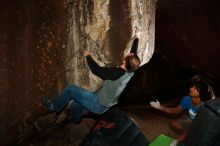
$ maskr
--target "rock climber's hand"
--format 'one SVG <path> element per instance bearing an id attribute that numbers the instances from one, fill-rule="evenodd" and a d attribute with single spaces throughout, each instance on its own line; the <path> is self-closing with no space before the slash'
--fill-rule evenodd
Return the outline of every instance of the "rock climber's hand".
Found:
<path id="1" fill-rule="evenodd" d="M 90 55 L 91 55 L 90 51 L 86 50 L 85 49 L 83 55 L 86 57 Z"/>

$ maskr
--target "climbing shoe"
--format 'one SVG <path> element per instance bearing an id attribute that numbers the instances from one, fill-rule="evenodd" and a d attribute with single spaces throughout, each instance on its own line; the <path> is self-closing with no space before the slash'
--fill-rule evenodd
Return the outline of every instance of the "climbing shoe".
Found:
<path id="1" fill-rule="evenodd" d="M 54 112 L 55 108 L 54 110 L 54 105 L 52 101 L 47 98 L 49 97 L 43 97 L 42 102 L 43 105 L 46 106 L 49 111 Z"/>

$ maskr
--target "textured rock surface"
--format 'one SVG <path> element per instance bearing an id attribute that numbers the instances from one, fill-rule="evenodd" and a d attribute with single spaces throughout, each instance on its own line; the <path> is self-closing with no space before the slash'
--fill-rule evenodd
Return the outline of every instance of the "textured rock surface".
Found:
<path id="1" fill-rule="evenodd" d="M 73 83 L 95 91 L 101 82 L 89 72 L 87 67 L 86 67 L 84 58 L 82 56 L 82 51 L 85 49 L 89 49 L 92 53 L 94 58 L 99 64 L 104 66 L 115 65 L 119 65 L 122 58 L 123 58 L 124 54 L 128 53 L 133 41 L 137 36 L 140 40 L 139 42 L 138 55 L 141 59 L 142 65 L 148 62 L 152 55 L 154 48 L 155 17 L 155 0 L 139 0 L 135 1 L 123 0 L 108 0 L 104 1 L 96 0 L 89 0 L 87 1 L 72 1 L 70 9 L 71 12 L 69 20 L 69 35 L 67 60 L 66 61 L 67 68 L 71 68 L 71 71 L 67 73 L 67 79 L 69 83 Z"/>
<path id="2" fill-rule="evenodd" d="M 43 1 L 32 1 L 4 0 L 0 2 L 1 21 L 0 28 L 0 85 L 0 95 L 1 99 L 0 104 L 0 118 L 5 120 L 0 120 L 0 145 L 5 145 L 9 142 L 14 143 L 19 137 L 28 133 L 29 127 L 24 122 L 30 114 L 37 111 L 36 109 L 41 107 L 41 100 L 42 96 L 55 97 L 65 84 L 72 83 L 94 90 L 100 85 L 101 81 L 91 74 L 82 55 L 84 49 L 90 49 L 96 61 L 105 66 L 114 65 L 119 65 L 122 58 L 130 48 L 135 37 L 140 39 L 138 54 L 143 64 L 147 62 L 151 58 L 154 48 L 154 40 L 155 0 L 110 0 L 101 1 L 99 0 L 90 0 L 82 1 L 68 0 L 55 1 L 51 0 Z"/>
<path id="3" fill-rule="evenodd" d="M 67 15 L 68 9 L 66 0 L 56 1 L 51 0 L 45 1 L 34 1 L 4 0 L 0 2 L 1 22 L 0 27 L 0 68 L 4 70 L 0 77 L 0 129 L 1 127 L 0 136 L 0 145 L 4 146 L 7 142 L 12 142 L 17 139 L 19 135 L 24 134 L 24 132 L 27 127 L 20 126 L 26 118 L 31 113 L 38 107 L 40 106 L 41 97 L 46 95 L 53 96 L 57 93 L 56 81 L 62 76 L 62 73 L 65 69 L 62 61 L 66 53 L 67 31 Z"/>

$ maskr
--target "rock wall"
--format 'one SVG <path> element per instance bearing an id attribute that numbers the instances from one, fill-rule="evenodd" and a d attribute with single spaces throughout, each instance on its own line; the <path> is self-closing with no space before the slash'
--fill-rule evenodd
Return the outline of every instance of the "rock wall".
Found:
<path id="1" fill-rule="evenodd" d="M 0 68 L 2 72 L 0 76 L 0 127 L 1 128 L 0 135 L 0 145 L 4 146 L 7 143 L 12 142 L 16 139 L 19 138 L 24 130 L 24 127 L 20 126 L 31 113 L 35 111 L 35 109 L 41 105 L 41 96 L 53 96 L 57 94 L 56 82 L 62 74 L 61 71 L 65 71 L 64 65 L 62 61 L 66 53 L 67 39 L 68 38 L 67 31 L 67 23 L 68 5 L 66 0 L 57 1 L 49 0 L 45 1 L 39 0 L 38 1 L 28 0 L 21 1 L 17 0 L 2 0 L 0 3 L 0 11 L 1 15 L 0 20 L 1 21 L 0 26 Z"/>
<path id="2" fill-rule="evenodd" d="M 84 49 L 90 49 L 94 58 L 102 66 L 119 65 L 121 60 L 131 47 L 133 40 L 138 37 L 139 43 L 138 55 L 141 59 L 142 65 L 148 62 L 151 57 L 154 50 L 155 14 L 155 0 L 88 0 L 84 1 L 68 0 L 62 0 L 58 1 L 50 0 L 45 1 L 41 0 L 37 1 L 27 0 L 22 1 L 16 0 L 2 0 L 0 3 L 1 20 L 0 29 L 0 98 L 0 129 L 0 145 L 5 145 L 10 142 L 13 143 L 24 135 L 27 127 L 21 126 L 32 113 L 36 113 L 36 109 L 41 108 L 41 100 L 43 96 L 48 96 L 54 98 L 66 84 L 73 83 L 91 90 L 95 90 L 100 85 L 101 81 L 90 73 L 82 54 Z"/>
<path id="3" fill-rule="evenodd" d="M 103 66 L 120 65 L 121 61 L 126 53 L 128 53 L 135 38 L 139 38 L 139 42 L 138 55 L 141 59 L 142 65 L 148 62 L 152 55 L 154 50 L 155 17 L 155 7 L 156 3 L 155 0 L 107 0 L 103 1 L 97 0 L 90 0 L 86 1 L 72 1 L 70 8 L 69 29 L 69 40 L 68 42 L 66 62 L 67 68 L 71 68 L 67 75 L 67 79 L 68 83 L 73 83 L 91 90 L 97 89 L 101 82 L 97 77 L 93 76 L 86 65 L 85 60 L 82 55 L 83 50 L 87 49 L 91 51 L 93 57 L 99 64 Z"/>

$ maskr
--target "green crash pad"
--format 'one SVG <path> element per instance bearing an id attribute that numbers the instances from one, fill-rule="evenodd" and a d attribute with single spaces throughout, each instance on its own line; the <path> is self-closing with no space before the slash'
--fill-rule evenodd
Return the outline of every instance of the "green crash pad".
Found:
<path id="1" fill-rule="evenodd" d="M 165 135 L 162 134 L 156 138 L 153 142 L 151 142 L 149 146 L 170 146 L 170 145 L 174 139 L 174 138 L 169 137 Z"/>

